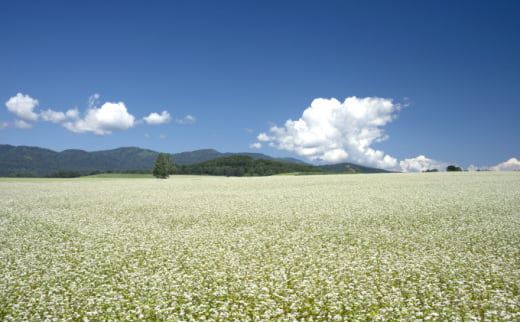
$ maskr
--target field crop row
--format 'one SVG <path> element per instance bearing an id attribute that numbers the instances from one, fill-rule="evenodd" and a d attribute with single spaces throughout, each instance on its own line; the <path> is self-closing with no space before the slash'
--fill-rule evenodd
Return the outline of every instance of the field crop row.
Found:
<path id="1" fill-rule="evenodd" d="M 300 320 L 311 321 L 391 321 L 520 320 L 520 173 L 456 173 L 300 176 L 249 178 L 174 176 L 167 180 L 146 179 L 90 180 L 0 180 L 0 318 L 4 321 L 157 321 L 258 321 L 263 320 L 286 321 Z"/>

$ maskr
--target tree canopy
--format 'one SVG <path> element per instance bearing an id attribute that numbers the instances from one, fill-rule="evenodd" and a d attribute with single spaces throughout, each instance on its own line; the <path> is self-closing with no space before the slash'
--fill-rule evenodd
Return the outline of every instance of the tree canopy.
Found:
<path id="1" fill-rule="evenodd" d="M 182 174 L 205 175 L 228 176 L 266 176 L 284 173 L 327 173 L 327 172 L 315 166 L 269 160 L 261 159 L 254 159 L 249 156 L 236 155 L 232 156 L 218 158 L 208 161 L 191 165 L 179 165 L 177 173 Z"/>
<path id="2" fill-rule="evenodd" d="M 155 177 L 164 179 L 169 177 L 169 175 L 174 173 L 176 169 L 175 168 L 172 157 L 170 154 L 159 153 L 156 159 L 153 170 L 152 172 Z"/>
<path id="3" fill-rule="evenodd" d="M 462 168 L 454 165 L 449 165 L 448 167 L 447 165 L 446 171 L 450 172 L 451 171 L 462 171 Z"/>

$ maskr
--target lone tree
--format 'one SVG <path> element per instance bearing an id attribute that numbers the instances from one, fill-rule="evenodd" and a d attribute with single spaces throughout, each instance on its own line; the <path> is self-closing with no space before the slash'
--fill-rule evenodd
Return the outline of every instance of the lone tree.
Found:
<path id="1" fill-rule="evenodd" d="M 153 170 L 153 175 L 158 178 L 165 179 L 169 177 L 169 175 L 174 173 L 175 171 L 175 166 L 172 159 L 171 155 L 162 153 L 159 153 L 155 162 Z"/>
<path id="2" fill-rule="evenodd" d="M 453 165 L 449 165 L 448 167 L 447 165 L 446 171 L 450 172 L 451 171 L 462 171 L 461 167 L 460 167 Z"/>

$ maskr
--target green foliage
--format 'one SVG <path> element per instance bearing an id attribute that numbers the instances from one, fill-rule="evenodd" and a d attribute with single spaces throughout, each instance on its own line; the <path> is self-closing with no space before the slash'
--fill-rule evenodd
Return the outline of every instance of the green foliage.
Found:
<path id="1" fill-rule="evenodd" d="M 254 159 L 250 156 L 234 155 L 235 156 L 223 157 L 204 162 L 191 165 L 180 165 L 177 173 L 182 174 L 206 175 L 225 176 L 267 176 L 285 173 L 326 173 L 318 167 L 293 163 L 261 159 Z"/>
<path id="2" fill-rule="evenodd" d="M 462 171 L 462 168 L 454 165 L 449 165 L 448 167 L 447 165 L 446 171 L 450 172 L 453 171 Z"/>
<path id="3" fill-rule="evenodd" d="M 163 179 L 168 177 L 168 173 L 166 163 L 165 156 L 163 153 L 159 153 L 154 164 L 154 167 L 152 173 L 155 177 L 159 178 L 163 178 Z"/>
<path id="4" fill-rule="evenodd" d="M 112 170 L 115 172 L 123 172 L 129 170 L 149 170 L 152 166 L 157 155 L 157 152 L 133 147 L 129 147 L 103 151 L 89 152 L 73 149 L 58 152 L 37 147 L 16 146 L 6 145 L 0 145 L 0 176 L 8 176 L 14 173 L 33 173 L 39 176 L 44 176 L 53 172 L 63 170 L 71 170 L 86 174 L 96 171 L 105 172 Z"/>
<path id="5" fill-rule="evenodd" d="M 174 174 L 176 171 L 176 167 L 173 160 L 172 156 L 170 154 L 166 154 L 166 166 L 168 175 Z"/>
<path id="6" fill-rule="evenodd" d="M 109 150 L 89 152 L 81 150 L 73 149 L 57 152 L 47 149 L 35 147 L 0 145 L 0 177 L 18 173 L 25 174 L 32 173 L 38 176 L 44 176 L 53 172 L 63 170 L 77 171 L 83 175 L 106 173 L 110 171 L 116 173 L 122 173 L 133 170 L 138 171 L 151 172 L 159 152 L 133 147 L 127 147 Z M 295 159 L 279 159 L 257 153 L 245 153 L 241 154 L 223 153 L 210 149 L 194 151 L 178 153 L 170 156 L 179 165 L 177 170 L 173 161 L 167 164 L 171 166 L 167 173 L 198 174 L 205 174 L 229 176 L 265 176 L 283 173 L 303 173 L 328 171 L 346 173 L 378 173 L 387 171 L 348 163 L 319 166 L 320 170 Z M 211 160 L 222 158 L 230 158 L 238 156 L 238 163 L 224 164 L 220 162 L 212 163 Z M 248 157 L 248 161 L 241 160 L 241 157 Z M 203 162 L 210 162 L 208 165 Z M 254 162 L 250 162 L 251 158 Z"/>
<path id="7" fill-rule="evenodd" d="M 128 170 L 120 172 L 122 174 L 152 174 L 152 171 L 148 169 L 144 170 L 140 169 L 135 169 L 137 170 Z"/>
<path id="8" fill-rule="evenodd" d="M 33 173 L 13 173 L 9 174 L 9 177 L 24 178 L 33 178 L 37 177 L 37 175 Z"/>
<path id="9" fill-rule="evenodd" d="M 164 179 L 169 177 L 169 175 L 174 173 L 176 169 L 172 159 L 171 155 L 162 153 L 159 153 L 156 159 L 152 173 L 155 177 L 159 178 Z"/>
<path id="10" fill-rule="evenodd" d="M 317 166 L 324 170 L 331 171 L 337 173 L 390 173 L 390 171 L 385 170 L 377 168 L 368 167 L 351 163 L 341 163 L 337 164 L 327 165 Z"/>
<path id="11" fill-rule="evenodd" d="M 55 171 L 45 176 L 47 177 L 52 178 L 72 178 L 79 177 L 82 175 L 79 172 L 70 170 L 63 170 L 59 171 Z"/>
<path id="12" fill-rule="evenodd" d="M 152 178 L 151 172 L 147 173 L 128 173 L 124 172 L 126 173 L 99 173 L 94 175 L 90 175 L 82 177 L 84 179 L 141 179 Z"/>

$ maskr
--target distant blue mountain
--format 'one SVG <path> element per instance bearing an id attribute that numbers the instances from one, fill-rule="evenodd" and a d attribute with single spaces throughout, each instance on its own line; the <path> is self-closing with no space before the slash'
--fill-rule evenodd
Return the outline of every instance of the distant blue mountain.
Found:
<path id="1" fill-rule="evenodd" d="M 109 171 L 148 170 L 152 167 L 159 152 L 135 147 L 125 147 L 109 150 L 89 152 L 82 150 L 72 149 L 59 152 L 39 147 L 0 145 L 0 176 L 8 176 L 14 173 L 31 173 L 41 176 L 60 170 L 70 170 L 85 173 L 96 171 Z M 305 164 L 301 161 L 290 158 L 274 158 L 263 154 L 251 153 L 222 153 L 212 149 L 204 149 L 195 151 L 172 154 L 175 163 L 181 165 L 188 165 L 207 161 L 217 158 L 236 155 L 245 155 L 257 159 L 262 159 L 282 161 Z"/>
<path id="2" fill-rule="evenodd" d="M 59 152 L 39 147 L 0 145 L 0 176 L 4 177 L 14 173 L 31 173 L 39 176 L 43 176 L 61 170 L 67 170 L 85 173 L 96 171 L 112 171 L 117 172 L 133 170 L 151 170 L 158 154 L 156 151 L 134 147 L 125 147 L 109 150 L 88 152 L 83 150 L 71 149 Z M 204 149 L 188 152 L 184 152 L 172 154 L 174 163 L 180 165 L 190 165 L 204 162 L 219 158 L 238 155 L 251 157 L 255 159 L 261 159 L 293 163 L 303 165 L 308 165 L 300 160 L 292 158 L 275 158 L 264 154 L 243 152 L 244 153 L 222 153 L 213 149 Z M 374 172 L 387 172 L 383 170 L 347 163 L 319 166 L 322 170 L 337 172 L 355 172 L 359 173 Z"/>

